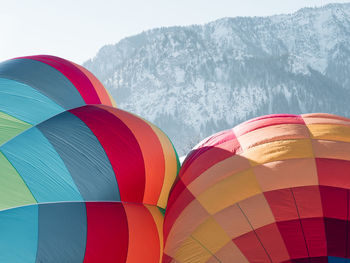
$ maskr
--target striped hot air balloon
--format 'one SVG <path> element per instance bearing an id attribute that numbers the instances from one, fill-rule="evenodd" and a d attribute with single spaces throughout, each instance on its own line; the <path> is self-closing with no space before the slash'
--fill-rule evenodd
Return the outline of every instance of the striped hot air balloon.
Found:
<path id="1" fill-rule="evenodd" d="M 248 121 L 232 129 L 213 135 L 198 145 L 187 157 L 180 171 L 179 179 L 171 193 L 164 221 L 164 233 L 165 245 L 163 262 L 318 262 L 350 262 L 350 230 L 349 225 L 350 189 L 350 119 L 328 114 L 305 114 L 303 115 L 270 115 Z"/>
<path id="2" fill-rule="evenodd" d="M 0 145 L 24 130 L 45 120 L 66 110 L 89 104 L 102 104 L 111 106 L 115 106 L 115 102 L 97 78 L 86 69 L 74 63 L 57 57 L 45 55 L 40 55 L 13 59 L 0 63 Z"/>
<path id="3" fill-rule="evenodd" d="M 167 204 L 168 195 L 179 169 L 179 165 L 176 152 L 167 136 L 154 125 L 128 112 L 111 107 L 114 104 L 107 92 L 94 76 L 82 67 L 56 57 L 46 56 L 35 56 L 11 60 L 0 64 L 0 262 L 13 263 L 27 263 L 82 262 L 86 263 L 111 262 L 160 262 L 163 254 L 163 211 Z"/>

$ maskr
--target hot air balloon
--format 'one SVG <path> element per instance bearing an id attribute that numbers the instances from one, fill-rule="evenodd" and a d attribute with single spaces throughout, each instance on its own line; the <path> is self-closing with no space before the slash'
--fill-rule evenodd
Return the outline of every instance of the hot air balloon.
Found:
<path id="1" fill-rule="evenodd" d="M 115 103 L 107 91 L 96 77 L 86 69 L 74 63 L 55 56 L 41 55 L 13 59 L 0 63 L 0 145 L 24 130 L 66 110 L 89 104 L 102 104 L 115 107 Z"/>
<path id="2" fill-rule="evenodd" d="M 94 76 L 82 67 L 56 57 L 46 56 L 36 56 L 11 60 L 0 64 L 0 173 L 0 262 L 16 263 L 45 262 L 82 262 L 86 263 L 105 262 L 160 262 L 163 254 L 163 213 L 167 203 L 168 195 L 179 169 L 179 164 L 176 152 L 167 136 L 156 126 L 128 112 L 110 106 L 114 104 L 107 92 Z"/>
<path id="3" fill-rule="evenodd" d="M 350 119 L 328 114 L 305 114 L 303 115 L 268 115 L 248 121 L 231 129 L 215 134 L 197 145 L 187 157 L 180 171 L 178 179 L 170 195 L 164 222 L 164 236 L 165 242 L 163 262 L 337 262 L 350 262 L 350 230 L 349 226 L 350 188 Z"/>
<path id="4" fill-rule="evenodd" d="M 159 262 L 161 258 L 162 240 L 162 219 L 161 208 L 165 209 L 170 189 L 178 171 L 178 162 L 175 150 L 166 135 L 153 125 L 130 113 L 104 105 L 86 105 L 59 114 L 32 127 L 0 146 L 0 262 L 60 262 L 60 258 L 67 262 L 141 262 Z"/>

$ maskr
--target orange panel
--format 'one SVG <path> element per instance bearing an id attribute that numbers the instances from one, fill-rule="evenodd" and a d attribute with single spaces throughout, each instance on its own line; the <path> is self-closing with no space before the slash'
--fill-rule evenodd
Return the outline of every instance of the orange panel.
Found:
<path id="1" fill-rule="evenodd" d="M 263 194 L 259 194 L 244 200 L 239 203 L 239 205 L 245 215 L 248 219 L 253 228 L 256 229 L 261 227 L 272 223 L 276 221 L 269 206 Z"/>
<path id="2" fill-rule="evenodd" d="M 297 124 L 282 124 L 278 125 L 269 126 L 252 131 L 237 138 L 243 150 L 265 143 L 271 142 L 279 140 L 294 139 L 298 139 L 309 138 L 310 136 L 308 129 L 305 125 Z"/>
<path id="3" fill-rule="evenodd" d="M 157 227 L 152 216 L 149 211 L 145 206 L 141 205 L 134 204 L 131 206 L 126 203 L 124 206 L 128 222 L 129 236 L 128 249 L 128 253 L 126 262 L 130 263 L 149 262 L 159 262 L 160 258 L 159 252 L 161 246 L 159 238 L 158 233 Z"/>
<path id="4" fill-rule="evenodd" d="M 188 189 L 192 192 L 193 195 L 197 196 L 209 187 L 226 178 L 229 176 L 247 169 L 250 168 L 250 164 L 247 159 L 239 155 L 235 155 L 224 160 L 214 165 L 204 172 L 188 185 Z"/>
<path id="5" fill-rule="evenodd" d="M 256 146 L 242 153 L 241 155 L 249 159 L 253 166 L 270 162 L 281 160 L 293 159 L 298 158 L 309 158 L 313 157 L 313 153 L 312 149 L 311 140 L 309 139 L 301 139 L 297 140 L 288 140 L 271 142 Z"/>
<path id="6" fill-rule="evenodd" d="M 337 141 L 317 140 L 312 140 L 312 144 L 314 151 L 315 157 L 322 158 L 328 158 L 346 160 L 350 160 L 350 143 Z"/>
<path id="7" fill-rule="evenodd" d="M 252 231 L 252 229 L 250 225 L 240 208 L 237 204 L 235 204 L 224 209 L 212 216 L 216 220 L 229 236 L 232 240 L 233 239 L 248 232 Z"/>
<path id="8" fill-rule="evenodd" d="M 309 185 L 317 185 L 318 183 L 317 171 L 315 162 L 315 158 L 306 158 L 304 159 L 291 159 L 283 161 L 277 161 L 268 163 L 254 167 L 253 170 L 260 185 L 263 191 L 268 191 L 286 188 Z"/>

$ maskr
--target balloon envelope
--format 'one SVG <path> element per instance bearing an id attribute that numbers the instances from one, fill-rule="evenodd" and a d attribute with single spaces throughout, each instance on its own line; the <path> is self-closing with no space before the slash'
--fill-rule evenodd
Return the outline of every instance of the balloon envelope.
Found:
<path id="1" fill-rule="evenodd" d="M 198 145 L 187 157 L 180 171 L 179 178 L 170 196 L 164 223 L 164 233 L 165 245 L 163 262 L 348 262 L 350 242 L 348 228 L 350 196 L 350 120 L 342 117 L 326 114 L 307 114 L 303 115 L 273 115 L 265 116 L 248 121 L 234 128 L 211 136 Z"/>
<path id="2" fill-rule="evenodd" d="M 13 59 L 0 63 L 0 145 L 30 127 L 66 110 L 89 104 L 102 104 L 111 106 L 115 106 L 115 102 L 95 76 L 86 69 L 72 62 L 57 57 L 45 55 L 40 55 Z"/>

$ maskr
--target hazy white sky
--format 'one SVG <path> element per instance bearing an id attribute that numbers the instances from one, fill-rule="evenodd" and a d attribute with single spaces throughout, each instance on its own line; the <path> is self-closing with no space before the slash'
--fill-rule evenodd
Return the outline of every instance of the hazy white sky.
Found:
<path id="1" fill-rule="evenodd" d="M 334 2 L 342 3 L 350 1 L 304 0 L 1 0 L 0 17 L 0 61 L 13 57 L 37 54 L 53 54 L 80 63 L 94 56 L 103 45 L 115 43 L 124 37 L 139 33 L 148 29 L 164 26 L 198 24 L 202 24 L 223 17 L 246 16 L 263 16 L 281 13 L 290 13 L 306 6 L 319 6 Z"/>

